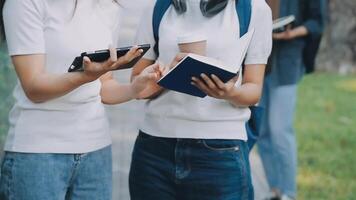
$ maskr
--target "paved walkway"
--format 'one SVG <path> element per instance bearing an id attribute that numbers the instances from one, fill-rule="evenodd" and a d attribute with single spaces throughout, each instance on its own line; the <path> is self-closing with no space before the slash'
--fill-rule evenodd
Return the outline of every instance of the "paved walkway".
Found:
<path id="1" fill-rule="evenodd" d="M 111 106 L 107 107 L 108 113 L 110 117 L 111 126 L 113 141 L 113 153 L 114 161 L 113 165 L 114 177 L 114 196 L 113 200 L 125 200 L 129 199 L 128 190 L 128 174 L 132 149 L 135 138 L 137 134 L 137 124 L 140 122 L 142 115 L 143 102 L 134 101 L 117 106 Z M 258 156 L 254 150 L 250 156 L 253 178 L 253 184 L 254 182 L 256 200 L 260 200 L 267 193 L 267 185 L 260 160 Z M 117 77 L 120 82 L 128 82 L 129 72 L 127 71 L 120 71 Z"/>

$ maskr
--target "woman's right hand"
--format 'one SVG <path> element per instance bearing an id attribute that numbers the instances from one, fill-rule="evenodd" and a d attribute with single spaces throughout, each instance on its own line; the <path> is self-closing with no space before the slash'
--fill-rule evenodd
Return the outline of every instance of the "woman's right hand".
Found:
<path id="1" fill-rule="evenodd" d="M 134 98 L 139 99 L 141 99 L 142 98 L 140 94 L 141 92 L 150 87 L 150 83 L 156 83 L 162 76 L 165 69 L 160 63 L 156 63 L 152 65 L 151 65 L 146 68 L 138 75 L 132 80 L 131 85 L 131 90 L 132 88 Z"/>
<path id="2" fill-rule="evenodd" d="M 101 63 L 93 62 L 87 57 L 85 56 L 83 59 L 84 72 L 82 73 L 84 78 L 86 82 L 90 82 L 96 80 L 103 75 L 110 71 L 112 71 L 118 68 L 122 65 L 129 63 L 134 59 L 140 56 L 143 52 L 144 51 L 137 46 L 135 46 L 130 49 L 128 53 L 121 57 L 117 58 L 117 53 L 115 48 L 109 48 L 110 52 L 110 58 L 106 61 Z"/>

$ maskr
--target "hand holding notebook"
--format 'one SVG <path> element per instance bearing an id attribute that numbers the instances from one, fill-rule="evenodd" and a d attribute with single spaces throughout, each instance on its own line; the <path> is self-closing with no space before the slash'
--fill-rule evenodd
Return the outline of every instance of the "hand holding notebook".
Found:
<path id="1" fill-rule="evenodd" d="M 245 34 L 238 42 L 239 48 L 237 52 L 234 52 L 234 54 L 237 58 L 238 62 L 233 66 L 229 66 L 225 65 L 222 61 L 215 59 L 195 54 L 189 54 L 184 58 L 164 76 L 158 81 L 159 85 L 167 89 L 199 97 L 204 97 L 208 95 L 195 86 L 191 84 L 192 80 L 192 77 L 201 77 L 201 74 L 204 74 L 210 77 L 214 75 L 224 83 L 226 83 L 238 75 L 240 67 L 242 64 L 254 32 L 253 30 Z"/>

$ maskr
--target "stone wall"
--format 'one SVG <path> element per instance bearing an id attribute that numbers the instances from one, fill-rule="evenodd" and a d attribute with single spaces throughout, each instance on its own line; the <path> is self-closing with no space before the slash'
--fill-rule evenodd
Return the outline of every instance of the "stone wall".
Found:
<path id="1" fill-rule="evenodd" d="M 322 44 L 317 61 L 318 69 L 321 70 L 333 71 L 337 70 L 340 74 L 346 74 L 351 72 L 356 73 L 356 0 L 330 0 L 329 11 L 329 21 Z"/>
<path id="2" fill-rule="evenodd" d="M 4 38 L 3 25 L 3 19 L 2 12 L 1 12 L 0 19 L 0 44 L 2 43 Z M 6 0 L 0 0 L 0 12 L 1 10 L 2 11 L 3 5 L 5 1 Z"/>

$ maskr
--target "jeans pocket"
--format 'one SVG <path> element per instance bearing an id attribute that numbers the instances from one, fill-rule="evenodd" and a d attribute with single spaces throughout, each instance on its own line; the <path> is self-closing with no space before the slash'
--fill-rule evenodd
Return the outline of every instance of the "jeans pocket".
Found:
<path id="1" fill-rule="evenodd" d="M 230 140 L 212 139 L 203 139 L 202 142 L 203 146 L 207 149 L 218 152 L 228 152 L 226 151 L 234 152 L 238 152 L 240 149 L 240 145 L 238 140 Z"/>
<path id="2" fill-rule="evenodd" d="M 10 154 L 6 153 L 3 160 L 1 167 L 0 182 L 0 199 L 11 199 L 10 194 L 11 196 L 11 191 L 10 193 L 12 182 L 12 170 L 13 172 L 14 159 Z"/>
<path id="3" fill-rule="evenodd" d="M 12 174 L 12 170 L 14 161 L 14 159 L 10 154 L 6 153 L 3 159 L 3 161 L 1 167 L 1 177 L 6 176 L 8 176 Z"/>

